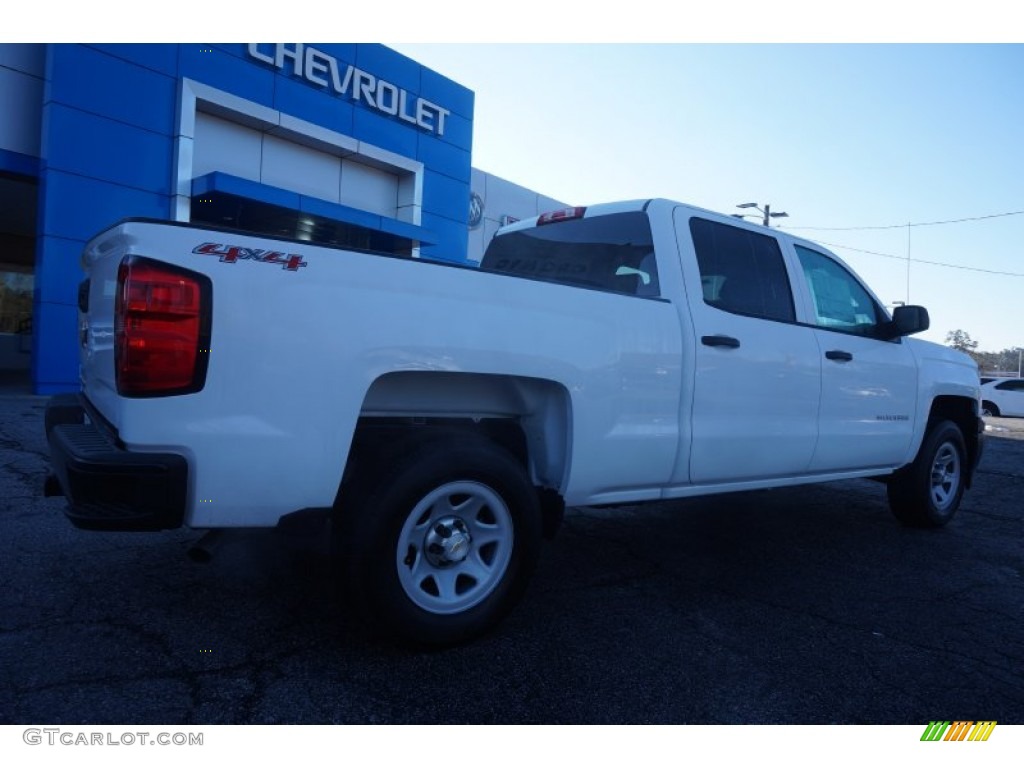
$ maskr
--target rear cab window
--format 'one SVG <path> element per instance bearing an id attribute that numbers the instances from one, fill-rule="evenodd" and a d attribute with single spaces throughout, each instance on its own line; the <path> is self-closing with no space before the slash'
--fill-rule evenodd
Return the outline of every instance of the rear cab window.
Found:
<path id="1" fill-rule="evenodd" d="M 650 224 L 647 214 L 641 211 L 630 211 L 588 217 L 582 216 L 557 218 L 527 229 L 517 230 L 495 236 L 489 245 L 479 267 L 485 271 L 628 295 L 651 298 L 660 296 L 660 287 Z"/>
<path id="2" fill-rule="evenodd" d="M 699 267 L 704 301 L 707 305 L 731 313 L 783 322 L 795 322 L 795 314 L 792 291 L 779 243 L 775 238 L 745 229 L 700 218 L 691 218 L 690 228 Z"/>

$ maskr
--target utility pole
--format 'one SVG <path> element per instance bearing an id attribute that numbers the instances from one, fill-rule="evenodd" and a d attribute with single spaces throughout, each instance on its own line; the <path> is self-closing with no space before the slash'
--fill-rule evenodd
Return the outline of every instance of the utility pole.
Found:
<path id="1" fill-rule="evenodd" d="M 771 212 L 770 205 L 766 204 L 763 209 L 756 203 L 739 204 L 735 207 L 746 209 L 753 208 L 763 215 L 762 225 L 766 227 L 770 227 L 770 219 L 777 218 L 788 217 L 787 212 Z M 748 216 L 747 214 L 732 214 L 733 217 L 740 218 L 744 218 Z"/>
<path id="2" fill-rule="evenodd" d="M 911 223 L 908 222 L 907 229 L 907 254 L 906 277 L 906 301 L 908 305 L 910 301 L 910 281 L 911 259 Z"/>

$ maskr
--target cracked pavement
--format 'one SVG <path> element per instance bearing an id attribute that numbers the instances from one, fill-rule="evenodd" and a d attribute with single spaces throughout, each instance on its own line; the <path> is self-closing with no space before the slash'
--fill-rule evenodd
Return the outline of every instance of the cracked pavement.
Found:
<path id="1" fill-rule="evenodd" d="M 75 530 L 62 516 L 63 500 L 41 497 L 47 457 L 42 431 L 43 397 L 0 395 L 0 722 L 78 724 L 355 723 L 925 723 L 938 718 L 1024 723 L 1024 419 L 993 419 L 980 473 L 955 522 L 939 532 L 900 528 L 888 511 L 882 485 L 855 481 L 612 509 L 570 509 L 559 536 L 548 544 L 524 603 L 493 634 L 462 648 L 422 654 L 376 641 L 351 624 L 334 586 L 325 530 L 229 532 L 211 563 L 199 565 L 185 556 L 197 532 L 100 533 Z"/>

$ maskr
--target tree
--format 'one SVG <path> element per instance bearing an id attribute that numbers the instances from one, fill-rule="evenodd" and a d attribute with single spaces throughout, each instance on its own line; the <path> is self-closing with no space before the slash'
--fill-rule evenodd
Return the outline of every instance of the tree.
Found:
<path id="1" fill-rule="evenodd" d="M 993 354 L 993 363 L 990 370 L 1009 373 L 1020 372 L 1021 368 L 1021 362 L 1024 357 L 1024 350 L 1019 347 L 1013 347 Z"/>
<path id="2" fill-rule="evenodd" d="M 968 333 L 960 329 L 958 329 L 947 333 L 945 343 L 949 346 L 957 350 L 970 354 L 978 347 L 978 342 L 972 339 Z"/>

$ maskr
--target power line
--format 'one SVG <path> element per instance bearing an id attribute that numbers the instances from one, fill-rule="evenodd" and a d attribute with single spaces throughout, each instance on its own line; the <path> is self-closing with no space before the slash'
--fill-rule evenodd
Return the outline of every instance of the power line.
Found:
<path id="1" fill-rule="evenodd" d="M 1019 277 L 1024 277 L 1024 273 L 1008 272 L 934 261 L 914 258 L 909 259 L 904 256 L 900 256 L 856 248 L 841 244 L 817 241 L 824 245 L 848 250 L 897 260 L 903 262 L 907 262 L 925 264 L 1002 276 Z"/>
<path id="2" fill-rule="evenodd" d="M 1024 215 L 1024 210 L 973 217 L 969 217 L 950 220 L 899 224 L 880 226 L 836 227 L 792 226 L 787 226 L 786 230 L 797 229 L 824 231 L 850 231 L 903 229 L 910 227 L 923 227 L 976 221 L 1020 215 Z"/>

